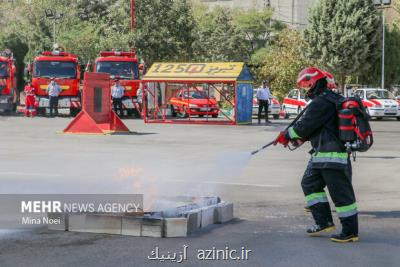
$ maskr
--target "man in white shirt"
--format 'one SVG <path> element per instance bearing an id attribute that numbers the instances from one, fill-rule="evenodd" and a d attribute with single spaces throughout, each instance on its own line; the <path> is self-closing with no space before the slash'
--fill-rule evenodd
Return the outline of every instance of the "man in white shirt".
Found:
<path id="1" fill-rule="evenodd" d="M 269 100 L 271 97 L 270 89 L 269 89 L 267 80 L 264 80 L 261 87 L 257 89 L 257 91 L 256 96 L 259 107 L 258 110 L 258 124 L 262 123 L 261 122 L 261 118 L 263 108 L 265 111 L 265 116 L 266 123 L 270 122 L 268 119 Z"/>
<path id="2" fill-rule="evenodd" d="M 114 110 L 120 117 L 122 114 L 122 99 L 124 95 L 124 86 L 123 88 L 120 84 L 120 80 L 116 79 L 114 84 L 111 88 L 112 103 L 113 103 Z"/>
<path id="3" fill-rule="evenodd" d="M 59 96 L 62 90 L 61 88 L 56 82 L 54 77 L 52 77 L 50 82 L 47 88 L 47 92 L 49 97 L 49 101 L 50 117 L 53 117 L 53 110 L 55 111 L 55 115 L 58 116 L 58 102 Z"/>

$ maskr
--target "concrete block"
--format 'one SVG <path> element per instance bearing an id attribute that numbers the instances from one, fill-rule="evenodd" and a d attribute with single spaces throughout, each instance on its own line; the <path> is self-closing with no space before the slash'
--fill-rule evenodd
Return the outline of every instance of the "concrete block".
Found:
<path id="1" fill-rule="evenodd" d="M 124 235 L 137 236 L 141 236 L 142 232 L 141 230 L 142 222 L 142 218 L 137 218 L 129 216 L 124 216 L 123 218 L 122 216 L 122 221 L 121 234 Z"/>
<path id="2" fill-rule="evenodd" d="M 208 226 L 209 225 L 214 224 L 215 218 L 215 214 L 216 206 L 208 206 L 210 207 L 205 207 L 201 209 L 201 227 L 203 228 Z"/>
<path id="3" fill-rule="evenodd" d="M 49 220 L 48 227 L 49 230 L 53 230 L 66 231 L 68 230 L 68 214 L 66 213 L 48 213 L 47 216 Z"/>
<path id="4" fill-rule="evenodd" d="M 115 234 L 121 234 L 122 216 L 116 216 L 100 214 L 70 214 L 69 221 L 69 231 L 84 232 L 96 233 Z"/>
<path id="5" fill-rule="evenodd" d="M 166 218 L 164 222 L 164 237 L 185 237 L 187 236 L 188 228 L 188 222 L 187 218 L 183 217 L 178 217 L 180 218 Z"/>
<path id="6" fill-rule="evenodd" d="M 190 233 L 200 228 L 201 226 L 202 213 L 201 209 L 196 209 L 198 210 L 193 210 L 186 214 L 187 222 L 187 227 L 188 233 Z"/>
<path id="7" fill-rule="evenodd" d="M 105 215 L 97 214 L 89 214 L 87 215 L 86 216 L 86 222 L 87 231 L 90 232 L 95 233 L 116 234 L 121 234 L 122 216 Z"/>
<path id="8" fill-rule="evenodd" d="M 75 213 L 71 213 L 68 215 L 69 219 L 68 231 L 77 232 L 87 232 L 86 229 L 86 222 L 85 224 L 86 218 L 86 214 Z"/>
<path id="9" fill-rule="evenodd" d="M 216 214 L 215 223 L 224 223 L 229 221 L 233 219 L 234 218 L 233 209 L 233 203 L 228 203 L 222 202 L 224 203 L 219 203 L 216 208 Z"/>
<path id="10" fill-rule="evenodd" d="M 146 219 L 142 221 L 141 230 L 142 230 L 141 235 L 145 237 L 163 237 L 164 235 L 164 220 L 160 219 Z"/>

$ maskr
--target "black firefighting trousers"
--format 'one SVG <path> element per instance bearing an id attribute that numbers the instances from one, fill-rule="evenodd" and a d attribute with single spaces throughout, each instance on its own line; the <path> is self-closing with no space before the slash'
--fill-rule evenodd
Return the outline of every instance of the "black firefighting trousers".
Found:
<path id="1" fill-rule="evenodd" d="M 327 187 L 330 195 L 335 205 L 337 213 L 342 225 L 342 232 L 347 235 L 358 234 L 358 220 L 357 209 L 354 191 L 351 181 L 352 173 L 350 160 L 345 170 L 329 169 L 313 169 L 311 162 L 308 165 L 302 180 L 301 185 L 306 198 L 307 205 L 310 209 L 316 224 L 324 226 L 329 222 L 333 222 L 330 206 L 324 188 Z"/>

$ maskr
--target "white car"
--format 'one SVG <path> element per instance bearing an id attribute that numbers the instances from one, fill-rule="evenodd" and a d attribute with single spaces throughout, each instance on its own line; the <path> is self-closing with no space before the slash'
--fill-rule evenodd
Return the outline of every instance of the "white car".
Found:
<path id="1" fill-rule="evenodd" d="M 385 89 L 369 88 L 362 88 L 364 89 L 359 89 L 354 92 L 354 95 L 360 97 L 369 115 L 378 119 L 382 119 L 384 117 L 395 117 L 400 121 L 400 103 L 396 99 L 392 93 Z"/>
<path id="2" fill-rule="evenodd" d="M 279 102 L 276 97 L 272 96 L 272 99 L 269 100 L 269 104 L 268 113 L 270 115 L 272 115 L 273 119 L 279 119 L 280 109 L 281 111 L 281 106 Z M 253 100 L 253 115 L 258 115 L 258 111 L 259 105 L 258 105 L 256 96 L 254 93 Z M 272 101 L 272 105 L 271 103 Z"/>
<path id="3" fill-rule="evenodd" d="M 287 119 L 292 115 L 296 115 L 296 116 L 312 101 L 307 97 L 306 92 L 304 89 L 292 89 L 288 94 L 283 100 L 282 109 L 285 115 L 285 118 Z"/>

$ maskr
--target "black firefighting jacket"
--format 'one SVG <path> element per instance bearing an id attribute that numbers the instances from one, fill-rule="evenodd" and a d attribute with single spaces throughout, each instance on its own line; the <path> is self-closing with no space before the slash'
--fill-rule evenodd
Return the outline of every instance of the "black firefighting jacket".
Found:
<path id="1" fill-rule="evenodd" d="M 317 93 L 305 112 L 298 122 L 297 122 L 285 132 L 285 137 L 290 140 L 301 139 L 310 141 L 313 149 L 310 151 L 312 167 L 319 169 L 323 168 L 334 169 L 345 169 L 348 163 L 349 156 L 343 144 L 339 139 L 339 135 L 336 106 L 332 101 L 327 101 L 334 99 L 340 100 L 341 96 L 325 88 L 323 88 Z"/>

